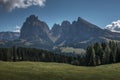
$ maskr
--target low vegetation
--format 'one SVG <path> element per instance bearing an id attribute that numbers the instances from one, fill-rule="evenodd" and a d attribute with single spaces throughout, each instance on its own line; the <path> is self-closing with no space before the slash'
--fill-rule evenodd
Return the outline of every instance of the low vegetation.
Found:
<path id="1" fill-rule="evenodd" d="M 68 64 L 52 63 L 35 62 L 0 62 L 0 80 L 119 80 L 120 78 L 120 65 L 119 63 L 117 64 L 104 65 L 95 67 L 89 67 L 73 66 Z"/>
<path id="2" fill-rule="evenodd" d="M 72 53 L 77 54 L 81 54 L 81 55 L 86 53 L 84 49 L 77 48 L 69 47 L 62 47 L 61 50 L 62 53 Z"/>

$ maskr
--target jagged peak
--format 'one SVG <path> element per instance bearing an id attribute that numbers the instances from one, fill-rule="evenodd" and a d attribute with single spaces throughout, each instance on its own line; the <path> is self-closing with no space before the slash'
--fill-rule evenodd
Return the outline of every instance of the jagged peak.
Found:
<path id="1" fill-rule="evenodd" d="M 60 26 L 60 25 L 55 23 L 53 26 L 53 27 L 56 26 Z"/>
<path id="2" fill-rule="evenodd" d="M 59 29 L 61 26 L 60 25 L 55 23 L 51 29 L 51 31 L 54 30 Z"/>
<path id="3" fill-rule="evenodd" d="M 84 19 L 80 17 L 79 16 L 77 21 L 79 21 L 84 20 Z"/>
<path id="4" fill-rule="evenodd" d="M 71 23 L 70 22 L 66 20 L 67 21 L 63 21 L 61 25 L 62 26 L 71 25 Z"/>
<path id="5" fill-rule="evenodd" d="M 77 22 L 89 22 L 87 21 L 81 17 L 78 17 Z"/>
<path id="6" fill-rule="evenodd" d="M 75 23 L 83 22 L 81 23 L 87 22 L 87 21 L 80 17 L 78 17 L 77 20 L 73 21 L 72 24 L 77 24 Z"/>
<path id="7" fill-rule="evenodd" d="M 38 16 L 34 15 L 30 15 L 29 18 L 34 18 L 38 19 Z"/>
<path id="8" fill-rule="evenodd" d="M 38 20 L 38 16 L 33 15 L 29 15 L 31 16 L 27 17 L 26 21 L 30 21 L 30 22 Z"/>

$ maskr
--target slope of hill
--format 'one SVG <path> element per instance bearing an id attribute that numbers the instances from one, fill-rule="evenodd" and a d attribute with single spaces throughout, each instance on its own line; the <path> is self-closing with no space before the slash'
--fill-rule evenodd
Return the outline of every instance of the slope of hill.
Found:
<path id="1" fill-rule="evenodd" d="M 120 78 L 120 63 L 116 64 L 109 65 L 105 65 L 96 67 L 84 67 L 74 66 L 66 64 L 52 63 L 46 63 L 38 62 L 40 63 L 36 62 L 35 63 L 33 62 L 0 62 L 0 80 L 119 80 Z"/>

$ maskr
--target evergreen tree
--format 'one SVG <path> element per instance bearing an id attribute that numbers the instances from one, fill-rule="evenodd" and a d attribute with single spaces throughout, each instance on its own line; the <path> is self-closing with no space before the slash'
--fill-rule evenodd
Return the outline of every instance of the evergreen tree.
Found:
<path id="1" fill-rule="evenodd" d="M 110 57 L 110 61 L 111 63 L 115 63 L 116 62 L 116 58 L 117 48 L 117 43 L 113 41 L 110 41 L 109 44 L 111 50 Z"/>
<path id="2" fill-rule="evenodd" d="M 107 45 L 105 42 L 102 42 L 101 45 L 104 51 L 106 49 Z"/>
<path id="3" fill-rule="evenodd" d="M 120 62 L 120 47 L 117 48 L 116 58 L 116 62 Z"/>
<path id="4" fill-rule="evenodd" d="M 102 61 L 104 52 L 102 47 L 101 44 L 97 43 L 94 44 L 95 53 L 97 57 L 98 60 L 99 58 L 98 62 L 99 60 L 99 64 L 102 64 Z"/>
<path id="5" fill-rule="evenodd" d="M 96 58 L 95 51 L 93 47 L 94 46 L 91 46 L 87 48 L 87 52 L 86 56 L 87 60 L 87 64 L 91 66 L 96 66 Z"/>
<path id="6" fill-rule="evenodd" d="M 111 63 L 110 62 L 110 56 L 111 50 L 109 46 L 108 45 L 105 49 L 104 60 L 105 64 Z"/>

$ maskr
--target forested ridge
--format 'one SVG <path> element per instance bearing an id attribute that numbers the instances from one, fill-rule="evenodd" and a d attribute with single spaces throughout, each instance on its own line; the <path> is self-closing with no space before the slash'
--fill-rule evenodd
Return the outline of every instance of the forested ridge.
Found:
<path id="1" fill-rule="evenodd" d="M 86 49 L 86 53 L 83 57 L 83 55 L 70 56 L 63 53 L 57 52 L 58 53 L 54 52 L 51 52 L 44 50 L 32 48 L 28 48 L 16 47 L 15 46 L 10 48 L 0 48 L 0 60 L 5 61 L 15 61 L 13 62 L 20 61 L 27 61 L 44 62 L 52 62 L 65 63 L 81 66 L 95 66 L 99 65 L 115 63 L 120 62 L 120 48 L 116 42 L 112 41 L 110 41 L 109 44 L 103 43 L 105 42 L 101 43 L 95 43 L 90 46 Z"/>

